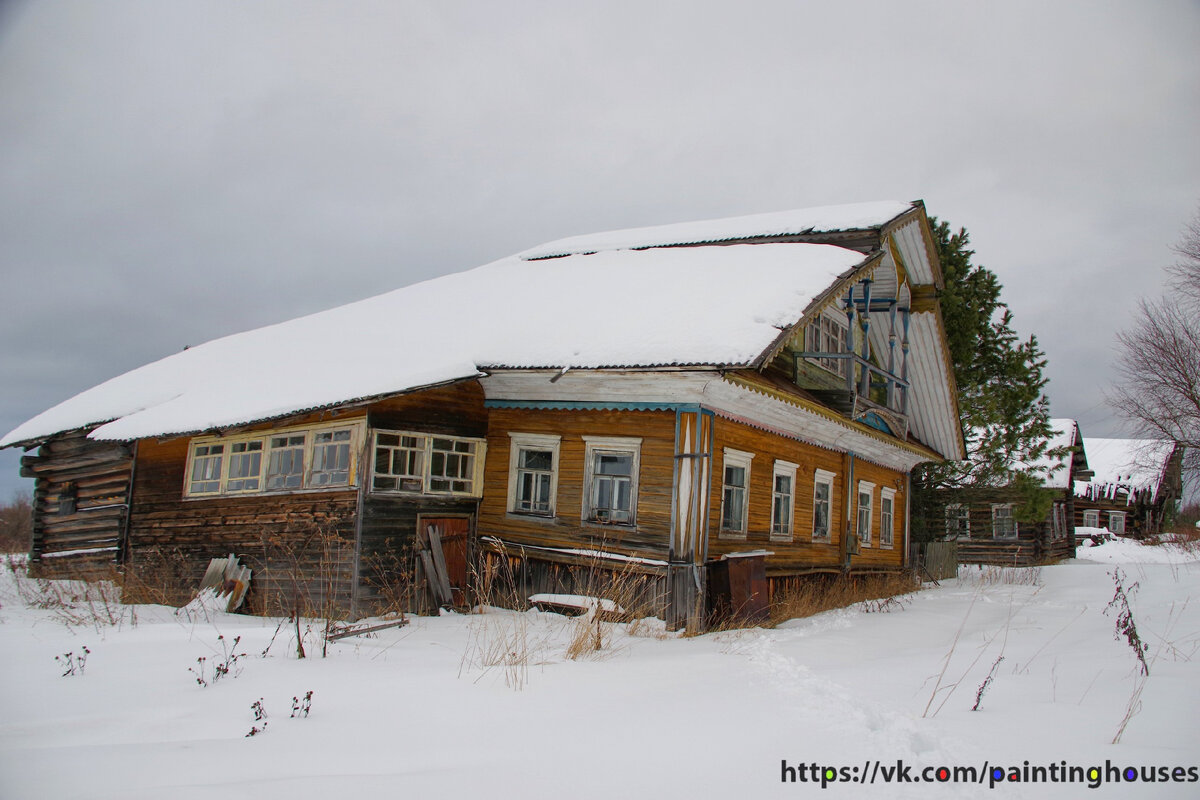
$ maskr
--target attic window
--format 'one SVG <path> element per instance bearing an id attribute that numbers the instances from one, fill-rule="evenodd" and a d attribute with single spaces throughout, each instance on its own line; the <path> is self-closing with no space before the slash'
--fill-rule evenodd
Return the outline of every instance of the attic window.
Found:
<path id="1" fill-rule="evenodd" d="M 826 312 L 806 326 L 806 351 L 816 353 L 845 353 L 848 333 L 848 326 L 846 322 Z M 848 369 L 848 360 L 844 358 L 831 358 L 809 357 L 810 362 L 841 377 L 846 377 Z"/>

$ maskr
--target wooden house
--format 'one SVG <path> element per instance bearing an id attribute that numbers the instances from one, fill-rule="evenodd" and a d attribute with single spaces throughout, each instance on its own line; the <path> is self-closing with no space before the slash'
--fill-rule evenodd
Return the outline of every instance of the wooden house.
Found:
<path id="1" fill-rule="evenodd" d="M 1053 419 L 1049 422 L 1054 433 L 1046 443 L 1046 456 L 1014 464 L 1014 468 L 1029 472 L 1041 485 L 1039 491 L 1049 503 L 1045 518 L 1034 521 L 1020 520 L 1024 496 L 1012 486 L 979 486 L 937 492 L 932 514 L 943 521 L 946 540 L 957 542 L 958 563 L 1027 566 L 1074 557 L 1075 481 L 1090 478 L 1088 458 L 1077 423 L 1070 419 Z"/>
<path id="2" fill-rule="evenodd" d="M 910 469 L 923 461 L 963 458 L 955 386 L 937 299 L 942 277 L 922 203 L 837 206 L 576 237 L 322 313 L 208 342 L 110 380 L 33 418 L 0 440 L 0 446 L 37 447 L 22 469 L 37 478 L 33 566 L 42 571 L 112 565 L 132 571 L 172 553 L 184 580 L 197 580 L 209 558 L 236 553 L 254 569 L 252 606 L 285 609 L 299 594 L 367 615 L 432 566 L 413 556 L 436 537 L 456 603 L 469 602 L 470 573 L 510 575 L 521 601 L 534 592 L 589 593 L 598 575 L 636 574 L 653 608 L 680 625 L 701 615 L 707 577 L 715 562 L 747 564 L 769 588 L 810 573 L 901 570 L 907 555 Z"/>
<path id="3" fill-rule="evenodd" d="M 1162 532 L 1165 522 L 1174 511 L 1182 491 L 1182 448 L 1169 440 L 1099 438 L 1089 437 L 1085 441 L 1093 474 L 1088 480 L 1078 480 L 1074 483 L 1075 505 L 1075 524 L 1081 528 L 1106 529 L 1112 534 L 1142 537 Z"/>

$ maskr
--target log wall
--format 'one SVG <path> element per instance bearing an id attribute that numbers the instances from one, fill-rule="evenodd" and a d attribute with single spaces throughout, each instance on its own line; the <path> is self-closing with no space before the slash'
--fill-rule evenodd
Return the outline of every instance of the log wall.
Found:
<path id="1" fill-rule="evenodd" d="M 345 614 L 350 600 L 354 558 L 355 517 L 358 495 L 356 488 L 304 492 L 183 499 L 189 439 L 181 438 L 167 441 L 145 440 L 139 441 L 129 532 L 129 563 L 127 569 L 135 584 L 163 592 L 163 599 L 179 601 L 195 591 L 210 559 L 235 554 L 254 571 L 247 602 L 251 611 L 273 613 L 290 612 L 298 602 L 310 614 L 334 608 Z"/>
<path id="2" fill-rule="evenodd" d="M 959 563 L 1002 565 L 1000 566 L 1032 566 L 1074 557 L 1075 545 L 1072 498 L 1066 492 L 1055 492 L 1055 500 L 1066 504 L 1067 534 L 1056 539 L 1053 534 L 1053 524 L 1051 518 L 1035 523 L 1017 522 L 1017 538 L 1003 539 L 993 537 L 992 504 L 1019 503 L 1017 495 L 1002 489 L 985 491 L 981 497 L 977 490 L 969 503 L 955 497 L 954 493 L 944 493 L 944 497 L 952 501 L 969 505 L 970 538 L 957 538 Z M 938 514 L 944 514 L 945 502 L 940 502 L 935 506 Z"/>
<path id="3" fill-rule="evenodd" d="M 134 459 L 132 445 L 88 440 L 83 432 L 55 438 L 43 444 L 36 455 L 22 457 L 22 476 L 35 478 L 30 573 L 36 576 L 47 577 L 67 576 L 83 577 L 108 575 L 120 559 L 128 513 L 129 486 Z"/>

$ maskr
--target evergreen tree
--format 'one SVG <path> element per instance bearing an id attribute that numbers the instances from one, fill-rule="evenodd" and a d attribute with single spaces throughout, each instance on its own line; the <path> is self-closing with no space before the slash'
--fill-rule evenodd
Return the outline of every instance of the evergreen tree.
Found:
<path id="1" fill-rule="evenodd" d="M 973 263 L 968 234 L 962 227 L 954 234 L 947 222 L 929 218 L 946 285 L 939 299 L 958 391 L 960 416 L 965 434 L 968 456 L 967 461 L 923 464 L 913 474 L 914 534 L 919 539 L 934 538 L 942 532 L 940 514 L 935 510 L 933 492 L 944 489 L 962 491 L 960 502 L 969 502 L 971 492 L 1005 486 L 1017 489 L 1020 499 L 1016 513 L 1020 521 L 1044 520 L 1052 499 L 1040 490 L 1042 476 L 1033 465 L 1041 456 L 1064 456 L 1064 451 L 1048 452 L 1049 406 L 1043 391 L 1047 381 L 1043 374 L 1046 361 L 1034 335 L 1022 342 L 1012 327 L 1012 312 L 1000 298 L 1002 286 L 994 272 Z"/>

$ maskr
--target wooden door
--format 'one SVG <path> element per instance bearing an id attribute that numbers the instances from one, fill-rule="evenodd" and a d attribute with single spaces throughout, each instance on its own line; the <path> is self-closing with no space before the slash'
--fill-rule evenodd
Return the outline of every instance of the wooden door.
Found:
<path id="1" fill-rule="evenodd" d="M 468 585 L 468 537 L 471 521 L 469 517 L 424 517 L 421 522 L 426 531 L 435 530 L 440 537 L 447 575 L 450 584 L 454 605 L 458 607 L 466 606 L 467 601 L 466 592 Z"/>

